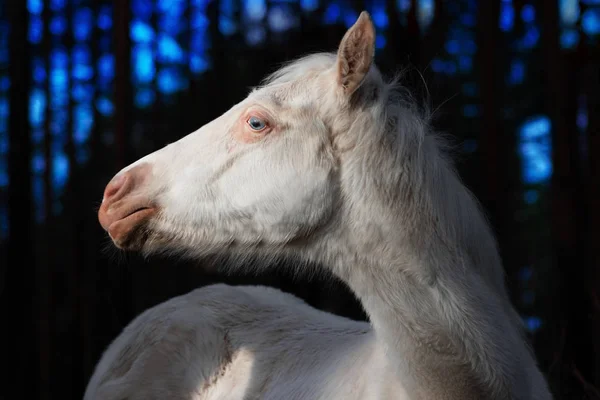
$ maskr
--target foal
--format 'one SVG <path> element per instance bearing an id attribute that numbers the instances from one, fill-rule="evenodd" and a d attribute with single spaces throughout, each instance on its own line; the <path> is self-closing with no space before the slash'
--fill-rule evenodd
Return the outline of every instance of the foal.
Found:
<path id="1" fill-rule="evenodd" d="M 85 399 L 420 399 L 525 399 L 546 400 L 552 398 L 522 332 L 519 318 L 507 297 L 501 263 L 494 238 L 476 201 L 459 179 L 427 121 L 393 84 L 386 83 L 373 63 L 375 31 L 368 14 L 363 12 L 345 35 L 336 54 L 318 54 L 297 61 L 280 70 L 225 114 L 175 143 L 145 157 L 119 172 L 106 188 L 98 218 L 117 247 L 146 253 L 175 252 L 197 257 L 215 253 L 283 255 L 314 261 L 346 282 L 362 302 L 371 323 L 355 322 L 313 309 L 295 297 L 270 288 L 217 285 L 202 288 L 148 310 L 133 321 L 104 353 L 88 386 Z"/>

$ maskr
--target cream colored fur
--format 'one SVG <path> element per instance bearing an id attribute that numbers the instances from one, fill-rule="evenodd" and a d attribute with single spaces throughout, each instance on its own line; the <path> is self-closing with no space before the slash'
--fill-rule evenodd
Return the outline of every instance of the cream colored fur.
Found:
<path id="1" fill-rule="evenodd" d="M 152 198 L 162 211 L 147 224 L 143 253 L 170 252 L 196 257 L 216 253 L 238 255 L 284 255 L 314 261 L 345 281 L 360 299 L 370 319 L 370 324 L 354 322 L 315 310 L 294 297 L 269 288 L 216 285 L 197 290 L 151 309 L 133 321 L 105 352 L 88 386 L 85 399 L 366 399 L 484 399 L 551 400 L 546 383 L 527 344 L 518 315 L 507 298 L 502 267 L 493 235 L 474 197 L 459 180 L 428 120 L 396 83 L 386 83 L 372 62 L 374 33 L 369 17 L 364 12 L 342 41 L 337 55 L 317 54 L 298 61 L 278 71 L 244 100 L 219 118 L 177 142 L 141 159 L 123 172 L 143 163 L 152 165 L 152 179 L 138 194 Z M 246 129 L 243 118 L 254 106 L 267 109 L 277 130 L 253 144 L 234 139 Z"/>

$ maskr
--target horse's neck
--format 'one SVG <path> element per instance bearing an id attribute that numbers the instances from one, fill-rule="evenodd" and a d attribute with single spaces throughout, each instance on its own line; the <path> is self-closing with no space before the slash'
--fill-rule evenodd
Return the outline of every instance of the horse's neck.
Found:
<path id="1" fill-rule="evenodd" d="M 394 210 L 379 209 L 380 216 L 372 214 L 359 219 L 370 222 L 370 228 L 347 230 L 342 240 L 349 245 L 338 258 L 334 270 L 356 292 L 369 316 L 377 337 L 413 398 L 460 399 L 502 398 L 513 391 L 518 384 L 513 377 L 517 374 L 525 374 L 520 368 L 531 366 L 533 361 L 519 330 L 514 321 L 502 284 L 493 284 L 494 280 L 485 268 L 500 268 L 500 265 L 474 265 L 473 248 L 460 248 L 468 245 L 463 239 L 450 244 L 445 236 L 436 234 L 448 227 L 438 226 L 448 221 L 438 220 L 436 227 L 419 212 L 421 205 L 406 205 L 419 215 L 409 222 L 393 218 Z M 405 230 L 407 225 L 413 226 L 410 231 Z M 482 242 L 492 238 L 480 237 Z M 375 200 L 368 205 L 374 207 Z"/>

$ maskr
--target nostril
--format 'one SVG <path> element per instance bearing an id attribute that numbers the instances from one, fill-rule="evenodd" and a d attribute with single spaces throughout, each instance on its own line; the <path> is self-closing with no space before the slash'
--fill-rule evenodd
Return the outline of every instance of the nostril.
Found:
<path id="1" fill-rule="evenodd" d="M 126 180 L 126 174 L 122 174 L 117 176 L 112 179 L 106 187 L 104 194 L 103 201 L 104 202 L 105 200 L 110 198 L 116 195 L 124 185 L 124 184 Z"/>

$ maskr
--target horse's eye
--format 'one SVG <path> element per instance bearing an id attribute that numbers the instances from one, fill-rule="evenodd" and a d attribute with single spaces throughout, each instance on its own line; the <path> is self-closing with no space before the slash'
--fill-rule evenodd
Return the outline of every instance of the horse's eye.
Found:
<path id="1" fill-rule="evenodd" d="M 248 124 L 252 130 L 257 131 L 261 131 L 265 129 L 267 125 L 266 122 L 259 118 L 254 116 L 251 116 L 247 121 Z"/>

